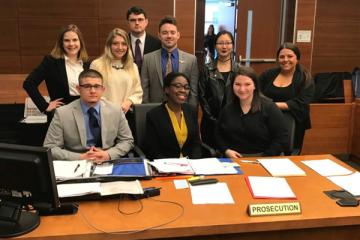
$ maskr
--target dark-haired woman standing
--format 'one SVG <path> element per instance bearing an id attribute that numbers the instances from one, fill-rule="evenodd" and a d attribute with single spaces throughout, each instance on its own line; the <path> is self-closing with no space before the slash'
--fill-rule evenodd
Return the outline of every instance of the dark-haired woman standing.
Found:
<path id="1" fill-rule="evenodd" d="M 199 80 L 199 100 L 202 110 L 201 133 L 202 141 L 214 148 L 215 149 L 214 132 L 219 114 L 222 108 L 230 101 L 232 96 L 231 83 L 234 79 L 235 73 L 240 66 L 234 62 L 232 55 L 234 43 L 234 39 L 231 33 L 225 30 L 218 33 L 215 38 L 215 45 L 217 53 L 217 58 L 212 62 L 205 65 Z"/>
<path id="2" fill-rule="evenodd" d="M 281 110 L 285 111 L 289 111 L 296 121 L 295 139 L 294 148 L 300 150 L 302 148 L 305 130 L 311 128 L 310 115 L 310 109 L 309 105 L 313 97 L 315 89 L 310 73 L 299 64 L 300 57 L 301 55 L 298 47 L 291 43 L 285 43 L 280 46 L 277 52 L 278 67 L 265 71 L 259 77 L 261 89 L 264 95 L 272 99 Z"/>

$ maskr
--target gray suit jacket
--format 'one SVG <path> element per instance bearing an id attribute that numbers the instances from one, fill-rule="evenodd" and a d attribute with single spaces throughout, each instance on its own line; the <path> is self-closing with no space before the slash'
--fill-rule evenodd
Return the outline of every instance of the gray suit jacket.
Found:
<path id="1" fill-rule="evenodd" d="M 141 71 L 141 82 L 143 90 L 143 103 L 153 103 L 160 102 L 160 103 L 164 101 L 163 88 L 163 80 L 161 62 L 161 49 L 160 49 L 144 55 L 144 58 Z M 197 60 L 195 56 L 180 50 L 179 51 L 179 72 L 183 73 L 189 77 L 190 81 L 191 91 L 188 100 L 189 103 L 194 106 L 197 106 L 198 100 L 198 80 L 199 74 L 197 64 Z"/>
<path id="2" fill-rule="evenodd" d="M 44 147 L 51 148 L 52 155 L 54 159 L 65 160 L 76 160 L 80 159 L 80 154 L 86 152 L 87 150 L 86 128 L 85 127 L 84 118 L 79 99 L 71 103 L 57 109 L 48 130 L 44 143 Z M 107 151 L 112 159 L 115 159 L 125 155 L 131 150 L 134 144 L 133 138 L 127 121 L 121 109 L 107 101 L 101 100 L 100 104 L 101 128 L 102 143 L 103 149 Z"/>

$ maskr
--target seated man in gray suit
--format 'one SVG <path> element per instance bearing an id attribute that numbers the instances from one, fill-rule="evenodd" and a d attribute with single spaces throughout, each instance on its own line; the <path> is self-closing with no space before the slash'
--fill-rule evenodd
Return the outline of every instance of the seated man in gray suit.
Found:
<path id="1" fill-rule="evenodd" d="M 159 31 L 158 36 L 161 42 L 162 48 L 147 54 L 144 57 L 141 73 L 141 80 L 143 91 L 143 103 L 152 103 L 161 102 L 164 100 L 163 89 L 163 78 L 170 72 L 180 72 L 185 74 L 190 80 L 191 91 L 188 100 L 188 102 L 194 106 L 197 106 L 198 100 L 198 76 L 199 74 L 197 64 L 197 60 L 195 56 L 180 50 L 177 47 L 177 43 L 180 37 L 180 34 L 177 28 L 176 19 L 170 16 L 167 16 L 161 20 L 159 26 Z"/>
<path id="2" fill-rule="evenodd" d="M 49 127 L 44 143 L 44 147 L 51 148 L 53 159 L 68 160 L 86 159 L 100 162 L 118 158 L 127 154 L 133 147 L 133 138 L 126 119 L 120 108 L 107 101 L 101 99 L 104 90 L 102 77 L 100 73 L 94 70 L 89 69 L 82 72 L 79 76 L 79 85 L 76 87 L 80 94 L 80 98 L 65 106 L 56 109 L 55 114 Z"/>

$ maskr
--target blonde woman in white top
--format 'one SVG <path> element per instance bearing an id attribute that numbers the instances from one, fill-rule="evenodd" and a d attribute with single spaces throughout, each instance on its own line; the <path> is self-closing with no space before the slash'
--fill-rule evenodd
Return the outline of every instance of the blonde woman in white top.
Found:
<path id="1" fill-rule="evenodd" d="M 143 91 L 142 91 L 139 74 L 131 52 L 130 43 L 128 35 L 124 30 L 115 27 L 109 34 L 106 41 L 104 52 L 101 56 L 92 62 L 90 68 L 98 71 L 103 75 L 104 83 L 106 90 L 104 93 L 104 97 L 108 100 L 120 106 L 125 113 L 130 109 L 132 105 L 141 103 Z"/>

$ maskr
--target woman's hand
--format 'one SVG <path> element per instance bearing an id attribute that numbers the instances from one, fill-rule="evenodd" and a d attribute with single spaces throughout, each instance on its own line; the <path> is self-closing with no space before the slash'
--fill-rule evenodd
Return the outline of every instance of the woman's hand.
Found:
<path id="1" fill-rule="evenodd" d="M 44 111 L 49 112 L 50 112 L 59 107 L 64 105 L 63 101 L 62 103 L 63 98 L 59 98 L 49 102 L 49 104 L 46 110 Z"/>
<path id="2" fill-rule="evenodd" d="M 225 155 L 229 158 L 241 158 L 242 156 L 241 154 L 234 150 L 228 149 L 225 151 Z"/>
<path id="3" fill-rule="evenodd" d="M 121 108 L 124 113 L 126 114 L 132 105 L 133 104 L 132 101 L 127 99 L 128 100 L 126 100 L 121 104 Z"/>

